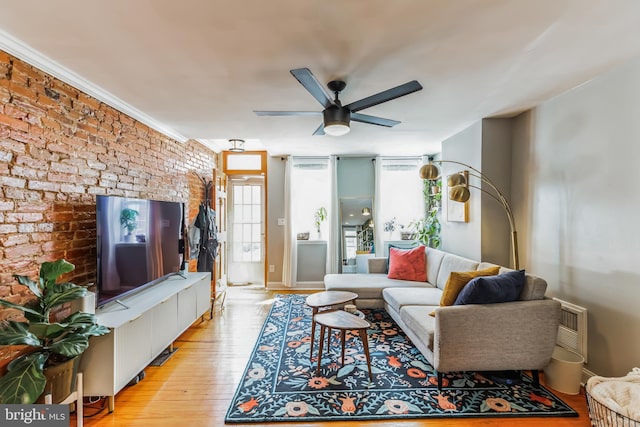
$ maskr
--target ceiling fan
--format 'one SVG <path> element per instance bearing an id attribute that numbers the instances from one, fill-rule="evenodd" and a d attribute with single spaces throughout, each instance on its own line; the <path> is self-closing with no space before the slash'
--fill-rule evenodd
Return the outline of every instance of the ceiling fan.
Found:
<path id="1" fill-rule="evenodd" d="M 388 127 L 396 126 L 400 121 L 392 120 L 359 113 L 359 111 L 394 99 L 421 90 L 422 86 L 415 80 L 403 84 L 343 106 L 338 98 L 341 91 L 346 87 L 346 83 L 341 80 L 330 81 L 327 86 L 336 98 L 332 100 L 330 95 L 319 82 L 308 68 L 291 69 L 291 73 L 324 108 L 322 111 L 253 111 L 259 116 L 285 116 L 308 115 L 323 115 L 323 122 L 312 135 L 325 135 L 340 136 L 350 132 L 350 120 L 365 123 Z"/>

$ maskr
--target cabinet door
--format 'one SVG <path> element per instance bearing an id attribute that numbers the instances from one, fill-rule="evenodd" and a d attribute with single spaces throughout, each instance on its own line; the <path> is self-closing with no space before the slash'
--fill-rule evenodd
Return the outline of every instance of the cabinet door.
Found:
<path id="1" fill-rule="evenodd" d="M 211 289 L 210 282 L 207 277 L 199 281 L 194 285 L 196 288 L 196 302 L 197 308 L 196 313 L 196 317 L 202 316 L 206 312 L 209 310 L 211 302 Z"/>
<path id="2" fill-rule="evenodd" d="M 116 389 L 120 390 L 136 375 L 143 370 L 152 359 L 151 346 L 151 316 L 147 312 L 129 321 L 115 330 L 116 350 Z"/>
<path id="3" fill-rule="evenodd" d="M 196 288 L 193 284 L 178 293 L 178 333 L 181 333 L 189 327 L 194 322 L 197 317 L 196 312 Z"/>
<path id="4" fill-rule="evenodd" d="M 152 355 L 155 357 L 171 344 L 178 334 L 178 299 L 177 295 L 172 295 L 162 301 L 151 310 L 152 321 L 151 323 L 152 331 Z"/>

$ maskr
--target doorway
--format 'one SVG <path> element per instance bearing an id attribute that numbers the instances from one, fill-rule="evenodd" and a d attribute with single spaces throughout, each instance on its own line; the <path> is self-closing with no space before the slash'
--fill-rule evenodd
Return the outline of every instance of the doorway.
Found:
<path id="1" fill-rule="evenodd" d="M 264 285 L 265 259 L 265 185 L 263 176 L 231 176 L 229 184 L 229 218 L 231 222 L 229 229 L 230 254 L 228 268 L 228 279 L 230 285 Z"/>

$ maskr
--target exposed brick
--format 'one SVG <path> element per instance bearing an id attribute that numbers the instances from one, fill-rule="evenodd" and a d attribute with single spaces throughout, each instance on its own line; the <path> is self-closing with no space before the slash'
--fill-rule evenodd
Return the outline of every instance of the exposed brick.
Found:
<path id="1" fill-rule="evenodd" d="M 41 244 L 26 244 L 24 245 L 19 245 L 9 248 L 5 248 L 5 258 L 15 258 L 30 257 L 34 255 L 42 252 Z"/>
<path id="2" fill-rule="evenodd" d="M 67 183 L 74 182 L 77 180 L 76 175 L 71 173 L 58 173 L 50 172 L 47 176 L 48 181 L 61 182 Z"/>
<path id="3" fill-rule="evenodd" d="M 69 277 L 82 283 L 95 282 L 96 268 L 96 253 L 95 194 L 107 194 L 167 200 L 188 201 L 196 207 L 202 199 L 199 182 L 189 177 L 188 170 L 210 171 L 216 166 L 214 153 L 192 141 L 182 144 L 156 132 L 147 126 L 4 52 L 0 51 L 0 297 L 11 297 L 23 302 L 25 297 L 20 289 L 2 286 L 15 283 L 11 273 L 26 274 L 36 278 L 39 263 L 64 257 L 76 265 L 76 269 Z M 17 315 L 0 307 L 0 318 Z M 11 80 L 5 79 L 7 73 L 11 73 Z"/>
<path id="4" fill-rule="evenodd" d="M 16 233 L 17 231 L 18 230 L 16 225 L 10 224 L 0 224 L 0 235 L 5 234 L 12 233 Z"/>
<path id="5" fill-rule="evenodd" d="M 77 174 L 78 170 L 77 166 L 56 162 L 51 162 L 50 165 L 50 170 L 53 172 L 57 172 L 71 174 Z"/>
<path id="6" fill-rule="evenodd" d="M 15 206 L 15 203 L 12 201 L 8 201 L 0 200 L 0 211 L 4 211 L 13 210 Z"/>
<path id="7" fill-rule="evenodd" d="M 0 162 L 9 162 L 11 161 L 13 157 L 13 153 L 12 153 L 8 151 L 0 150 Z"/>
<path id="8" fill-rule="evenodd" d="M 57 192 L 60 188 L 60 184 L 58 183 L 49 182 L 45 181 L 29 181 L 28 189 L 33 190 L 39 190 Z"/>
<path id="9" fill-rule="evenodd" d="M 0 237 L 0 244 L 5 247 L 9 247 L 24 244 L 29 243 L 29 236 L 26 234 L 11 234 L 9 235 L 5 235 L 4 237 Z"/>
<path id="10" fill-rule="evenodd" d="M 26 149 L 26 145 L 24 143 L 15 141 L 14 140 L 0 139 L 0 148 L 17 153 L 25 153 Z M 0 128 L 2 128 L 1 125 Z"/>
<path id="11" fill-rule="evenodd" d="M 0 185 L 5 186 L 19 188 L 24 188 L 26 183 L 26 180 L 21 178 L 17 178 L 6 176 L 0 176 Z"/>
<path id="12" fill-rule="evenodd" d="M 27 132 L 29 128 L 29 123 L 21 119 L 17 119 L 13 117 L 8 116 L 4 114 L 0 114 L 0 124 L 6 125 L 14 129 L 20 130 L 24 132 Z"/>

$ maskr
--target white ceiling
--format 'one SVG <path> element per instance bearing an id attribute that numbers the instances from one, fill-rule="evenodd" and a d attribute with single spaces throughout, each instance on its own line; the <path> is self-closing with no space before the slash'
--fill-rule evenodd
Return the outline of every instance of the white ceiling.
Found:
<path id="1" fill-rule="evenodd" d="M 481 118 L 518 113 L 583 82 L 612 67 L 640 55 L 640 1 L 634 0 L 169 0 L 121 0 L 97 1 L 75 0 L 0 0 L 0 47 L 24 59 L 37 56 L 68 80 L 82 80 L 103 99 L 115 99 L 116 106 L 180 139 L 195 139 L 216 142 L 230 138 L 248 139 L 247 148 L 267 149 L 271 154 L 419 154 L 440 152 L 440 142 Z M 338 77 L 348 81 L 340 99 L 346 104 L 416 78 L 425 89 L 361 112 L 401 121 L 394 129 L 352 122 L 352 133 L 341 137 L 311 136 L 320 123 L 320 117 L 257 117 L 252 110 L 322 110 L 320 104 L 290 75 L 289 69 L 308 67 L 323 84 Z"/>

